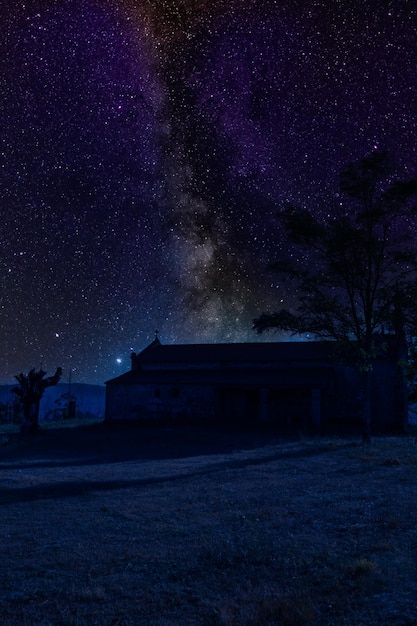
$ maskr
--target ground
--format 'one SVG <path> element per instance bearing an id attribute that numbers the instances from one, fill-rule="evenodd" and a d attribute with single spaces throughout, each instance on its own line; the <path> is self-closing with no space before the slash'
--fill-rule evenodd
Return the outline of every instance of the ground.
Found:
<path id="1" fill-rule="evenodd" d="M 0 453 L 0 530 L 1 534 L 0 623 L 4 626 L 137 626 L 211 625 L 226 626 L 417 625 L 417 447 L 413 436 L 377 438 L 366 448 L 356 438 L 281 439 L 272 433 L 229 433 L 198 429 L 111 428 L 97 425 L 83 428 L 49 430 L 33 438 L 3 437 Z"/>

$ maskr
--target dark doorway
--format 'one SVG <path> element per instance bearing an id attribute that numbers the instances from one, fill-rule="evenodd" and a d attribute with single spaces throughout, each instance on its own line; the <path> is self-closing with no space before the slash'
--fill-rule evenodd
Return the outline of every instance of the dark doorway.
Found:
<path id="1" fill-rule="evenodd" d="M 275 389 L 270 391 L 269 396 L 270 424 L 285 429 L 302 429 L 308 427 L 311 421 L 311 389 Z"/>
<path id="2" fill-rule="evenodd" d="M 229 388 L 219 390 L 220 398 L 221 416 L 224 421 L 232 425 L 240 426 L 245 425 L 251 425 L 255 424 L 259 421 L 260 409 L 260 389 Z"/>

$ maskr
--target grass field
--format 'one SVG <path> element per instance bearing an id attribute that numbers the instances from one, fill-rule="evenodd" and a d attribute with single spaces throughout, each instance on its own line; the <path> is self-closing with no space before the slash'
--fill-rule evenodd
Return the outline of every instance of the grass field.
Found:
<path id="1" fill-rule="evenodd" d="M 363 447 L 357 440 L 341 439 L 281 440 L 266 433 L 218 433 L 196 429 L 112 429 L 96 426 L 49 430 L 34 438 L 4 440 L 0 452 L 0 528 L 2 540 L 0 567 L 0 621 L 1 625 L 50 626 L 217 625 L 221 626 L 324 625 L 417 625 L 417 448 L 414 437 L 375 438 L 371 447 Z"/>

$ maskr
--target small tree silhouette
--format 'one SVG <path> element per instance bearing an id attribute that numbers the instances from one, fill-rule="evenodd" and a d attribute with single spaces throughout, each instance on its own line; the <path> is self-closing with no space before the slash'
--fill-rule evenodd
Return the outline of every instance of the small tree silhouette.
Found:
<path id="1" fill-rule="evenodd" d="M 62 368 L 58 367 L 54 375 L 45 379 L 46 372 L 41 369 L 37 371 L 33 367 L 27 375 L 22 373 L 15 376 L 15 378 L 18 382 L 19 386 L 12 388 L 12 392 L 18 396 L 23 410 L 23 417 L 22 432 L 27 432 L 34 433 L 38 430 L 39 424 L 39 411 L 40 401 L 47 387 L 56 385 L 60 380 L 62 373 Z"/>

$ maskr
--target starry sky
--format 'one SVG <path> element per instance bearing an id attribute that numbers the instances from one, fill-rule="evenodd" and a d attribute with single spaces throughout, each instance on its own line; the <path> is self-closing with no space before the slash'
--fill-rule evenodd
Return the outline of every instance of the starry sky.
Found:
<path id="1" fill-rule="evenodd" d="M 251 320 L 265 310 L 291 305 L 297 294 L 285 293 L 267 266 L 281 245 L 275 212 L 286 201 L 310 207 L 325 215 L 338 199 L 338 174 L 349 161 L 360 159 L 374 149 L 388 149 L 405 176 L 417 175 L 417 5 L 411 0 L 160 0 L 1 0 L 0 25 L 0 383 L 11 383 L 15 374 L 41 365 L 51 374 L 59 364 L 77 382 L 100 383 L 130 368 L 129 350 L 139 351 L 151 341 L 157 328 L 162 342 L 257 341 Z"/>

